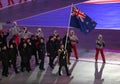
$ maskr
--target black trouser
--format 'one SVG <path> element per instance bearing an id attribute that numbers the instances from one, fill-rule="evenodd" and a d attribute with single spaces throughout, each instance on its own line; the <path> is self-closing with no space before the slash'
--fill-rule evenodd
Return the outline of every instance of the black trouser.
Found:
<path id="1" fill-rule="evenodd" d="M 69 73 L 68 69 L 67 64 L 61 65 L 63 64 L 60 64 L 59 69 L 59 75 L 61 75 L 61 70 L 63 65 L 64 66 L 66 71 L 67 75 L 69 75 Z"/>
<path id="2" fill-rule="evenodd" d="M 21 62 L 21 71 L 25 71 L 24 70 L 25 67 L 27 71 L 30 71 L 30 63 L 29 59 L 22 59 Z"/>
<path id="3" fill-rule="evenodd" d="M 35 50 L 33 54 L 35 57 L 35 63 L 38 64 L 37 52 Z"/>
<path id="4" fill-rule="evenodd" d="M 8 73 L 8 61 L 7 60 L 3 60 L 2 63 L 3 69 L 2 73 L 3 75 L 7 75 Z"/>
<path id="5" fill-rule="evenodd" d="M 53 65 L 54 60 L 56 57 L 54 53 L 51 53 L 49 56 L 49 65 L 53 66 L 54 64 Z"/>
<path id="6" fill-rule="evenodd" d="M 41 69 L 45 68 L 44 67 L 44 58 L 45 56 L 41 54 L 39 54 L 39 58 L 41 61 L 39 67 Z"/>
<path id="7" fill-rule="evenodd" d="M 49 58 L 49 65 L 53 65 L 53 56 L 50 55 Z"/>
<path id="8" fill-rule="evenodd" d="M 70 58 L 71 52 L 68 52 L 68 63 L 70 63 Z"/>
<path id="9" fill-rule="evenodd" d="M 12 64 L 15 71 L 15 72 L 19 72 L 17 71 L 16 62 L 16 58 L 12 58 L 11 60 L 11 64 Z"/>

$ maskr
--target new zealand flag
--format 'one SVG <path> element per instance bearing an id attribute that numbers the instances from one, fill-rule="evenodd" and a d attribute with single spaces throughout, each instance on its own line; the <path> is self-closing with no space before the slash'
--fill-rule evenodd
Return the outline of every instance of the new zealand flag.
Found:
<path id="1" fill-rule="evenodd" d="M 72 6 L 71 17 L 70 22 L 70 26 L 75 28 L 79 28 L 80 29 L 82 33 L 86 34 L 92 32 L 90 31 L 94 30 L 97 24 L 95 21 L 94 21 L 87 15 L 81 11 L 79 10 L 81 9 L 79 9 L 74 6 Z"/>

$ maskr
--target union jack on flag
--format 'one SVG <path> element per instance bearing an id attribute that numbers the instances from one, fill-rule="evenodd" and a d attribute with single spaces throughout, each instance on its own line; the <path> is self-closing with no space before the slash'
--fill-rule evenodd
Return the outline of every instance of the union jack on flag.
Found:
<path id="1" fill-rule="evenodd" d="M 79 9 L 77 8 L 73 5 L 72 4 L 71 13 L 70 26 L 75 28 L 79 28 L 81 31 L 82 32 L 85 34 L 90 33 L 94 28 L 95 30 L 95 28 L 97 24 L 96 22 L 92 20 L 89 16 L 84 13 Z"/>

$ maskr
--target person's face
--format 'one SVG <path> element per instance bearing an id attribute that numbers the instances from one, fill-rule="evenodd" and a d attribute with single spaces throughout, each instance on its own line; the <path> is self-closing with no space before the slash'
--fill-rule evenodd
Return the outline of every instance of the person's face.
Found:
<path id="1" fill-rule="evenodd" d="M 17 23 L 14 23 L 14 26 L 17 26 Z"/>
<path id="2" fill-rule="evenodd" d="M 15 43 L 14 39 L 12 42 Z"/>
<path id="3" fill-rule="evenodd" d="M 54 41 L 54 37 L 53 38 L 52 36 L 51 41 Z"/>
<path id="4" fill-rule="evenodd" d="M 25 32 L 25 28 L 23 28 L 22 31 Z"/>
<path id="5" fill-rule="evenodd" d="M 58 35 L 58 32 L 55 32 L 55 35 Z"/>
<path id="6" fill-rule="evenodd" d="M 53 39 L 55 40 L 56 38 L 54 35 Z"/>
<path id="7" fill-rule="evenodd" d="M 38 30 L 39 34 L 41 31 L 42 30 Z"/>
<path id="8" fill-rule="evenodd" d="M 71 35 L 74 35 L 74 32 L 72 30 Z"/>
<path id="9" fill-rule="evenodd" d="M 25 42 L 23 46 L 25 49 L 27 46 L 27 44 Z"/>
<path id="10" fill-rule="evenodd" d="M 64 47 L 64 45 L 61 45 L 61 49 L 65 48 Z"/>
<path id="11" fill-rule="evenodd" d="M 60 40 L 60 37 L 57 37 L 57 40 Z"/>
<path id="12" fill-rule="evenodd" d="M 102 37 L 99 37 L 100 40 L 102 40 Z"/>
<path id="13" fill-rule="evenodd" d="M 35 39 L 34 35 L 32 38 L 33 39 Z"/>
<path id="14" fill-rule="evenodd" d="M 8 48 L 5 46 L 4 45 L 3 50 L 6 50 Z"/>
<path id="15" fill-rule="evenodd" d="M 10 45 L 10 48 L 13 48 L 13 45 Z"/>
<path id="16" fill-rule="evenodd" d="M 30 39 L 27 39 L 27 42 L 30 42 Z"/>
<path id="17" fill-rule="evenodd" d="M 42 39 L 39 41 L 42 43 L 44 43 L 44 40 Z"/>
<path id="18" fill-rule="evenodd" d="M 102 40 L 102 35 L 99 35 L 98 38 L 100 40 Z"/>

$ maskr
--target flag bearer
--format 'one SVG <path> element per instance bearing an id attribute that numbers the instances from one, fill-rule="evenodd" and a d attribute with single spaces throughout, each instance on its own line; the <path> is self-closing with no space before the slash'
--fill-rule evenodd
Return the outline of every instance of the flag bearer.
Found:
<path id="1" fill-rule="evenodd" d="M 68 76 L 72 75 L 70 74 L 67 66 L 68 62 L 68 56 L 67 52 L 64 48 L 64 47 L 63 43 L 60 47 L 59 51 L 58 49 L 58 54 L 59 68 L 59 74 L 61 77 L 61 70 L 63 66 L 64 66 L 66 70 L 67 76 Z"/>

